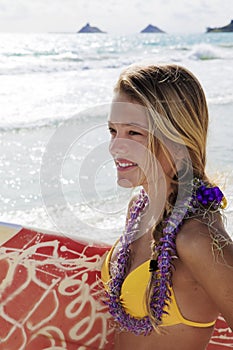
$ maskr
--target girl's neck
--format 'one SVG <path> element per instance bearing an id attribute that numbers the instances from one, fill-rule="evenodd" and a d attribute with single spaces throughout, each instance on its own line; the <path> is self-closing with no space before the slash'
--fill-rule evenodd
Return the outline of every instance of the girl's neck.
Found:
<path id="1" fill-rule="evenodd" d="M 168 203 L 172 204 L 174 203 L 170 203 L 170 201 L 171 195 L 175 193 L 175 186 L 170 179 L 163 179 L 163 181 L 161 180 L 156 183 L 151 184 L 147 184 L 143 187 L 149 198 L 149 205 L 147 209 L 147 219 L 154 217 L 153 218 L 154 224 L 155 224 L 160 221 L 163 216 L 163 215 Z"/>

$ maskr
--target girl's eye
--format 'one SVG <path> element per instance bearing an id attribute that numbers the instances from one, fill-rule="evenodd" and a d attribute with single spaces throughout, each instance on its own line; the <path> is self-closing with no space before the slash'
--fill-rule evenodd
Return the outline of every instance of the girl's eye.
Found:
<path id="1" fill-rule="evenodd" d="M 132 131 L 129 131 L 129 134 L 132 135 L 143 135 L 141 133 L 134 131 L 130 130 Z"/>
<path id="2" fill-rule="evenodd" d="M 110 127 L 109 126 L 109 130 L 110 134 L 115 134 L 116 132 L 116 130 Z"/>
<path id="3" fill-rule="evenodd" d="M 131 130 L 128 132 L 130 136 L 141 135 L 142 135 L 142 134 L 136 131 Z M 110 127 L 109 126 L 109 131 L 111 135 L 115 135 L 117 132 L 114 128 Z"/>

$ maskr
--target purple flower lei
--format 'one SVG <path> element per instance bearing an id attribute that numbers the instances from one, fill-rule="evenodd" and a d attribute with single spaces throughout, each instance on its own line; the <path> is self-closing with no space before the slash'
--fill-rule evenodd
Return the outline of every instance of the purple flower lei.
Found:
<path id="1" fill-rule="evenodd" d="M 175 207 L 171 215 L 165 219 L 164 224 L 163 234 L 156 249 L 158 256 L 157 261 L 152 260 L 151 268 L 150 270 L 153 274 L 153 295 L 150 301 L 150 307 L 156 321 L 153 327 L 151 320 L 148 315 L 142 318 L 136 318 L 126 313 L 120 301 L 121 289 L 123 283 L 126 275 L 130 257 L 130 245 L 138 231 L 138 226 L 140 219 L 142 213 L 149 202 L 148 197 L 144 190 L 141 190 L 138 199 L 130 209 L 130 217 L 127 223 L 126 230 L 119 240 L 121 244 L 117 256 L 116 268 L 114 270 L 114 275 L 111 279 L 108 285 L 107 300 L 106 302 L 109 308 L 110 313 L 119 325 L 121 330 L 132 332 L 136 335 L 147 335 L 151 333 L 153 329 L 162 323 L 162 317 L 165 313 L 164 308 L 170 300 L 170 288 L 172 285 L 173 259 L 177 258 L 176 245 L 176 235 L 180 229 L 185 218 L 202 209 L 212 208 L 216 210 L 224 205 L 224 198 L 223 194 L 218 187 L 211 187 L 205 184 L 203 180 L 194 178 L 192 185 L 192 193 L 179 203 L 176 203 Z"/>

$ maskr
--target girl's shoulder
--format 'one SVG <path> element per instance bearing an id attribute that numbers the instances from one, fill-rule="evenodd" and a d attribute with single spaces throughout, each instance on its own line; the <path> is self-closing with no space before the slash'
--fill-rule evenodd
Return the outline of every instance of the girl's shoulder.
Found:
<path id="1" fill-rule="evenodd" d="M 190 218 L 185 221 L 178 234 L 177 233 L 176 246 L 177 252 L 180 259 L 188 263 L 192 263 L 192 260 L 199 260 L 199 262 L 205 261 L 207 264 L 209 258 L 212 262 L 213 257 L 223 256 L 226 250 L 233 258 L 233 243 L 231 238 L 226 231 L 223 222 L 221 215 L 218 213 L 214 213 L 209 217 L 200 217 Z"/>

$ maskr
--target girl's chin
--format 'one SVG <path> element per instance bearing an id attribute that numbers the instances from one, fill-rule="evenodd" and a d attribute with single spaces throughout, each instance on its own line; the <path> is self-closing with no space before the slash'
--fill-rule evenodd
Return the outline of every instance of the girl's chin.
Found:
<path id="1" fill-rule="evenodd" d="M 143 179 L 138 180 L 140 179 L 135 179 L 130 181 L 130 179 L 128 179 L 124 177 L 125 178 L 121 177 L 118 177 L 117 182 L 119 186 L 126 188 L 134 188 L 139 186 L 143 186 L 144 188 L 144 181 L 141 180 Z"/>
<path id="2" fill-rule="evenodd" d="M 121 187 L 128 188 L 132 188 L 136 186 L 133 184 L 133 183 L 126 179 L 118 179 L 118 181 L 117 181 L 119 186 Z"/>

